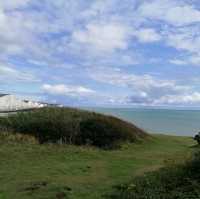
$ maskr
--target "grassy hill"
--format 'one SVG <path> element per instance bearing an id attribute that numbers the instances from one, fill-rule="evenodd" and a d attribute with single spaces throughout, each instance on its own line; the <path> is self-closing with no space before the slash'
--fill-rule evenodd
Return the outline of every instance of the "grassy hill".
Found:
<path id="1" fill-rule="evenodd" d="M 190 156 L 194 149 L 192 146 L 195 144 L 192 138 L 160 135 L 149 135 L 145 132 L 134 125 L 113 117 L 75 109 L 64 108 L 45 108 L 37 110 L 18 114 L 0 118 L 0 199 L 91 199 L 110 198 L 117 197 L 121 199 L 121 190 L 119 189 L 113 193 L 113 186 L 124 187 L 124 184 L 147 172 L 155 171 L 167 165 L 171 165 L 184 162 Z M 130 198 L 128 192 L 124 199 Z M 114 150 L 101 150 L 103 149 L 116 149 Z"/>
<path id="2" fill-rule="evenodd" d="M 119 146 L 123 142 L 136 142 L 148 136 L 145 132 L 132 124 L 126 122 L 111 116 L 107 116 L 100 114 L 95 113 L 76 109 L 66 108 L 44 108 L 32 111 L 19 113 L 5 117 L 0 118 L 0 129 L 3 131 L 7 131 L 15 133 L 20 133 L 33 136 L 41 143 L 61 143 L 65 144 L 86 145 L 93 145 L 102 148 L 115 148 Z"/>
<path id="3" fill-rule="evenodd" d="M 156 170 L 166 165 L 184 161 L 191 153 L 194 148 L 190 148 L 195 144 L 191 138 L 185 137 L 180 137 L 157 135 L 144 140 L 140 143 L 135 143 L 123 144 L 121 148 L 116 150 L 101 150 L 97 148 L 82 146 L 47 144 L 42 145 L 35 143 L 33 138 L 27 137 L 23 138 L 19 135 L 14 136 L 7 134 L 1 134 L 0 143 L 0 199 L 55 199 L 59 198 L 80 199 L 97 199 L 104 198 L 104 194 L 111 194 L 113 185 L 119 185 L 128 182 L 133 178 L 147 172 Z"/>

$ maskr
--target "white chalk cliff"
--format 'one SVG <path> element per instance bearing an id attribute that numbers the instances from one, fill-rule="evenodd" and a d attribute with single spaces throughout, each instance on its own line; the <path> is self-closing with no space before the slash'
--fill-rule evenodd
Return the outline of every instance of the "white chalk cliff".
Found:
<path id="1" fill-rule="evenodd" d="M 0 112 L 11 111 L 15 111 L 29 109 L 37 108 L 41 108 L 45 106 L 47 105 L 36 102 L 25 100 L 21 100 L 19 99 L 15 96 L 14 95 L 0 94 Z"/>

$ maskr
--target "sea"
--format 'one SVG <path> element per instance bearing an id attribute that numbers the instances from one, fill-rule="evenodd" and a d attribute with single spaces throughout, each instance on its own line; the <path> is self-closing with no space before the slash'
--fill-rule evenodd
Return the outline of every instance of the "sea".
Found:
<path id="1" fill-rule="evenodd" d="M 130 122 L 145 130 L 150 133 L 161 134 L 189 136 L 193 136 L 197 133 L 200 132 L 200 110 L 174 110 L 160 109 L 126 108 L 91 108 L 91 107 L 86 109 L 90 110 L 108 115 L 117 116 L 117 117 Z"/>

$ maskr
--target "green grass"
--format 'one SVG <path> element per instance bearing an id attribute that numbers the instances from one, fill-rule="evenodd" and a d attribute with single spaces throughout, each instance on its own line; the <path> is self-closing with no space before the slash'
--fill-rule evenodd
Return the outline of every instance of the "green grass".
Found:
<path id="1" fill-rule="evenodd" d="M 0 199 L 48 199 L 62 198 L 79 199 L 100 199 L 105 194 L 111 193 L 113 186 L 125 183 L 129 181 L 134 177 L 142 174 L 145 172 L 156 170 L 167 164 L 173 164 L 174 161 L 178 162 L 182 162 L 188 157 L 194 149 L 192 147 L 195 143 L 192 138 L 186 137 L 181 137 L 158 135 L 154 135 L 152 138 L 150 137 L 141 143 L 124 144 L 121 149 L 109 151 L 101 150 L 96 148 L 76 146 L 46 144 L 42 145 L 34 144 L 34 142 L 24 142 L 2 139 L 0 136 Z"/>
<path id="2" fill-rule="evenodd" d="M 107 199 L 200 199 L 200 155 L 199 146 L 197 146 L 194 154 L 193 154 L 190 159 L 181 164 L 172 164 L 155 171 L 150 172 L 145 174 L 141 176 L 137 176 L 127 183 L 123 184 L 119 184 L 115 186 L 112 193 L 106 196 Z"/>

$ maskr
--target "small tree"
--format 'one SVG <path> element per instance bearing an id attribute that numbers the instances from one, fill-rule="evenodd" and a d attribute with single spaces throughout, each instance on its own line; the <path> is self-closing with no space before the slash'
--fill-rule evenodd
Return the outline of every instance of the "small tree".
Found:
<path id="1" fill-rule="evenodd" d="M 195 140 L 199 143 L 197 144 L 200 145 L 200 131 L 199 133 L 195 135 L 194 140 Z"/>

